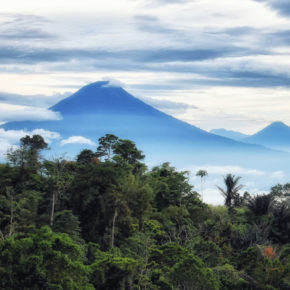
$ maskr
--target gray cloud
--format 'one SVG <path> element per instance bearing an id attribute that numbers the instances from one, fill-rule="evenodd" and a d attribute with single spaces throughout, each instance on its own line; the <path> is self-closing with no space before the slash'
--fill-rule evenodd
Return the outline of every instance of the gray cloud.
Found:
<path id="1" fill-rule="evenodd" d="M 30 106 L 37 107 L 41 107 L 46 108 L 51 106 L 62 99 L 72 94 L 73 93 L 66 92 L 68 93 L 49 95 L 51 96 L 43 95 L 27 95 L 13 94 L 4 92 L 0 92 L 0 103 L 12 104 L 17 105 L 23 105 L 25 106 L 29 104 Z"/>
<path id="2" fill-rule="evenodd" d="M 282 15 L 286 16 L 290 16 L 290 4 L 289 0 L 254 0 L 257 2 L 262 2 L 266 4 L 276 10 Z"/>
<path id="3" fill-rule="evenodd" d="M 133 19 L 135 27 L 140 33 L 145 32 L 159 34 L 168 39 L 183 39 L 176 45 L 165 45 L 161 48 L 151 48 L 149 44 L 140 49 L 123 48 L 119 49 L 114 44 L 110 49 L 86 48 L 81 48 L 58 45 L 58 41 L 52 41 L 51 45 L 47 47 L 36 45 L 33 40 L 29 45 L 25 40 L 30 38 L 48 39 L 52 35 L 44 29 L 49 21 L 45 18 L 29 15 L 10 15 L 8 20 L 0 27 L 0 31 L 4 31 L 5 42 L 0 45 L 0 72 L 18 72 L 22 69 L 24 73 L 33 71 L 35 65 L 40 64 L 42 72 L 72 71 L 77 72 L 89 72 L 102 71 L 107 74 L 112 71 L 145 72 L 159 72 L 197 74 L 204 77 L 190 80 L 180 78 L 173 83 L 151 85 L 152 89 L 160 90 L 171 89 L 182 89 L 186 86 L 230 86 L 271 87 L 280 86 L 289 87 L 289 77 L 283 73 L 273 72 L 256 67 L 255 64 L 251 64 L 252 60 L 246 61 L 240 65 L 236 65 L 231 59 L 247 56 L 278 55 L 271 49 L 290 43 L 289 29 L 273 30 L 265 30 L 244 26 L 219 29 L 214 27 L 204 28 L 197 32 L 180 29 L 176 26 L 169 25 L 158 18 L 149 14 L 137 14 Z M 50 103 L 48 98 L 29 96 L 6 96 L 0 92 L 0 101 L 10 103 L 24 105 L 35 101 L 35 107 Z M 215 65 L 215 60 L 224 59 L 226 60 Z M 14 41 L 18 36 L 19 32 L 20 43 Z M 245 39 L 255 39 L 253 44 Z M 196 39 L 196 41 L 184 41 L 184 39 Z M 171 1 L 176 3 L 182 1 Z M 57 101 L 58 97 L 53 98 Z"/>
<path id="4" fill-rule="evenodd" d="M 55 62 L 61 62 L 78 59 L 90 59 L 92 62 L 98 60 L 105 60 L 106 62 L 111 59 L 120 60 L 129 60 L 135 62 L 140 62 L 142 63 L 147 62 L 162 63 L 180 61 L 178 62 L 200 61 L 210 59 L 214 59 L 225 56 L 239 56 L 248 55 L 251 51 L 246 48 L 229 45 L 222 47 L 198 49 L 194 48 L 183 48 L 177 49 L 171 48 L 128 50 L 113 51 L 81 49 L 53 49 L 31 48 L 25 47 L 21 48 L 12 46 L 11 47 L 5 46 L 0 47 L 0 59 L 2 63 L 15 63 L 15 61 L 22 63 Z"/>
<path id="5" fill-rule="evenodd" d="M 169 25 L 161 21 L 156 17 L 149 15 L 136 15 L 134 18 L 136 27 L 141 31 L 151 33 L 165 34 L 169 35 L 171 34 L 177 37 L 183 36 L 184 32 L 184 31 L 169 27 Z"/>
<path id="6" fill-rule="evenodd" d="M 9 19 L 1 23 L 0 30 L 0 39 L 5 40 L 24 40 L 26 39 L 35 40 L 39 39 L 40 40 L 56 38 L 53 34 L 46 32 L 43 27 L 48 21 L 48 20 L 42 17 L 37 16 L 33 15 L 6 14 L 0 14 L 2 16 L 4 16 Z"/>

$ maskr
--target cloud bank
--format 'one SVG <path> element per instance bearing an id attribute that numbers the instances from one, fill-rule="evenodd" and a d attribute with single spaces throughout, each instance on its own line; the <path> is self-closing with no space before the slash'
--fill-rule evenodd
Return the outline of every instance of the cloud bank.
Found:
<path id="1" fill-rule="evenodd" d="M 4 104 L 0 105 L 0 122 L 22 121 L 31 120 L 35 121 L 36 120 L 46 121 L 47 120 L 59 120 L 61 119 L 61 115 L 57 112 L 52 111 L 44 108 L 33 107 L 21 106 L 9 106 Z"/>

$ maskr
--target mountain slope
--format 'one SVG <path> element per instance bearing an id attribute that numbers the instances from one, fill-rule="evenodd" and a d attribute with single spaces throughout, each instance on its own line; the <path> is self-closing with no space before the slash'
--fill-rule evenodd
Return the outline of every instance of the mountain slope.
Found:
<path id="1" fill-rule="evenodd" d="M 221 128 L 219 129 L 213 129 L 209 132 L 211 133 L 228 138 L 230 138 L 237 141 L 242 141 L 246 138 L 250 136 L 245 134 L 244 134 L 237 131 L 228 130 Z"/>
<path id="2" fill-rule="evenodd" d="M 290 151 L 290 127 L 281 122 L 273 122 L 273 123 L 263 129 L 255 134 L 243 140 L 247 142 L 255 144 L 259 144 L 276 149 Z"/>
<path id="3" fill-rule="evenodd" d="M 278 163 L 286 159 L 283 153 L 272 151 L 260 146 L 247 144 L 212 134 L 163 113 L 134 97 L 121 88 L 110 86 L 109 82 L 96 82 L 82 88 L 74 94 L 51 107 L 51 110 L 60 112 L 63 118 L 56 121 L 37 121 L 11 122 L 1 126 L 7 130 L 12 130 L 26 129 L 30 131 L 34 129 L 42 128 L 46 130 L 59 132 L 63 139 L 73 136 L 83 136 L 96 142 L 98 138 L 109 132 L 123 138 L 127 138 L 136 142 L 138 147 L 144 151 L 150 160 L 154 163 L 168 160 L 177 165 L 196 164 L 236 164 L 244 166 L 261 166 Z M 76 144 L 67 144 L 62 147 L 58 139 L 50 145 L 54 154 L 66 151 L 71 157 L 78 153 L 80 149 L 91 146 Z"/>

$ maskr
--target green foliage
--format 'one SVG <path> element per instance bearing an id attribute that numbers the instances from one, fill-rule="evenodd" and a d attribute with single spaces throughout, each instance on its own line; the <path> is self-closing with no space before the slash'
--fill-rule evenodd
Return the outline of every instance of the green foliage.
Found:
<path id="1" fill-rule="evenodd" d="M 289 197 L 290 195 L 290 183 L 287 183 L 283 185 L 282 184 L 278 184 L 278 185 L 272 187 L 271 190 L 270 194 L 271 194 L 276 197 Z"/>
<path id="2" fill-rule="evenodd" d="M 225 265 L 215 267 L 214 269 L 214 273 L 219 277 L 220 283 L 220 289 L 225 289 L 231 290 L 233 289 L 238 290 L 251 289 L 251 285 L 242 277 L 243 275 L 236 270 L 232 265 L 228 264 L 223 264 Z"/>
<path id="3" fill-rule="evenodd" d="M 157 290 L 190 289 L 247 289 L 251 290 L 272 289 L 290 289 L 290 214 L 289 183 L 273 187 L 268 195 L 252 196 L 247 192 L 240 196 L 239 177 L 229 174 L 224 178 L 226 189 L 220 189 L 225 198 L 225 206 L 210 206 L 202 202 L 190 183 L 188 172 L 175 170 L 168 162 L 148 170 L 142 162 L 144 156 L 133 141 L 118 138 L 110 133 L 99 139 L 99 145 L 96 152 L 86 149 L 80 152 L 75 161 L 68 161 L 64 158 L 42 160 L 40 152 L 48 146 L 40 135 L 21 139 L 20 148 L 8 152 L 8 164 L 0 164 L 0 289 L 7 289 L 145 289 Z M 197 176 L 206 177 L 206 172 L 200 171 Z"/>
<path id="4" fill-rule="evenodd" d="M 179 262 L 173 267 L 170 275 L 174 285 L 175 285 L 175 289 L 184 289 L 188 290 L 193 289 L 209 290 L 214 289 L 219 289 L 219 281 L 218 279 L 211 269 L 207 268 L 199 258 L 193 255 L 188 255 L 186 258 Z"/>
<path id="5" fill-rule="evenodd" d="M 84 257 L 84 254 L 79 246 L 72 241 L 66 234 L 55 234 L 48 227 L 44 227 L 31 234 L 14 236 L 1 242 L 0 247 L 0 274 L 1 278 L 0 285 L 2 289 L 55 289 L 56 285 L 60 289 L 80 289 L 80 287 L 86 287 L 86 289 L 93 289 L 88 282 L 88 278 L 89 272 L 87 267 L 83 265 L 82 257 Z"/>
<path id="6" fill-rule="evenodd" d="M 214 242 L 201 240 L 201 241 L 194 246 L 194 251 L 196 256 L 197 256 L 204 262 L 206 266 L 210 267 L 214 267 L 221 263 L 222 256 L 222 252 L 221 250 Z"/>
<path id="7" fill-rule="evenodd" d="M 89 266 L 91 274 L 91 281 L 96 289 L 126 289 L 126 287 L 132 283 L 132 277 L 134 274 L 137 263 L 134 259 L 122 256 L 121 252 L 117 249 L 113 249 L 108 252 L 103 252 L 100 250 L 96 249 L 95 254 L 95 259 L 93 263 Z"/>
<path id="8" fill-rule="evenodd" d="M 53 230 L 56 232 L 65 233 L 69 235 L 74 241 L 78 242 L 82 242 L 81 237 L 79 223 L 78 218 L 74 215 L 73 214 L 71 210 L 65 210 L 58 212 L 55 216 L 55 221 L 53 226 Z"/>
<path id="9" fill-rule="evenodd" d="M 39 162 L 40 155 L 40 151 L 48 148 L 48 144 L 44 140 L 42 136 L 38 135 L 34 135 L 31 137 L 27 135 L 20 139 L 20 148 L 15 150 L 11 149 L 7 154 L 7 158 L 9 162 L 15 166 L 19 166 L 22 172 L 26 169 L 29 172 L 34 173 L 38 170 L 40 165 Z"/>
<path id="10" fill-rule="evenodd" d="M 77 158 L 77 162 L 81 164 L 86 165 L 92 163 L 93 159 L 93 158 L 97 156 L 97 154 L 93 152 L 94 151 L 87 149 L 82 150 L 78 155 Z"/>
<path id="11" fill-rule="evenodd" d="M 171 205 L 181 205 L 183 197 L 191 193 L 193 188 L 188 182 L 188 172 L 177 172 L 175 168 L 170 166 L 169 163 L 165 163 L 158 167 L 154 167 L 150 175 L 151 181 L 151 185 L 154 191 L 156 192 L 155 199 L 156 206 L 159 211 Z"/>
<path id="12" fill-rule="evenodd" d="M 246 205 L 249 210 L 256 216 L 262 216 L 268 214 L 272 207 L 274 206 L 275 198 L 272 194 L 265 194 L 263 195 L 257 195 L 249 198 L 247 201 Z"/>

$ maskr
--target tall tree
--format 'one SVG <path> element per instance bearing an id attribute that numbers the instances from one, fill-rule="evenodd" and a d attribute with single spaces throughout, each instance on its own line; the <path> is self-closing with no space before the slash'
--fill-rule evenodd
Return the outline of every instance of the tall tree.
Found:
<path id="1" fill-rule="evenodd" d="M 199 170 L 198 172 L 197 170 L 196 176 L 200 176 L 201 182 L 201 195 L 203 201 L 203 180 L 205 176 L 208 176 L 208 172 L 205 170 Z"/>
<path id="2" fill-rule="evenodd" d="M 107 160 L 111 160 L 114 151 L 114 147 L 116 143 L 117 143 L 119 138 L 116 136 L 112 134 L 106 134 L 106 135 L 98 139 L 99 145 L 97 149 L 97 154 L 96 152 L 97 157 L 104 157 L 106 161 Z"/>
<path id="3" fill-rule="evenodd" d="M 38 135 L 34 135 L 31 137 L 28 135 L 20 139 L 20 148 L 13 150 L 12 148 L 7 154 L 8 163 L 9 162 L 16 166 L 20 167 L 22 173 L 25 169 L 32 173 L 36 173 L 39 168 L 39 164 L 40 154 L 41 150 L 48 148 L 48 144 L 45 141 L 42 136 Z"/>
<path id="4" fill-rule="evenodd" d="M 130 164 L 134 165 L 138 163 L 139 161 L 144 159 L 145 157 L 145 155 L 141 152 L 143 151 L 138 150 L 135 143 L 130 140 L 124 139 L 119 139 L 117 143 L 114 146 L 114 153 L 119 156 L 121 157 L 125 160 Z"/>
<path id="5" fill-rule="evenodd" d="M 53 161 L 45 161 L 44 165 L 46 170 L 45 172 L 47 177 L 48 190 L 51 194 L 51 204 L 50 221 L 50 225 L 53 226 L 54 222 L 54 218 L 56 205 L 58 201 L 61 196 L 66 190 L 72 180 L 72 176 L 68 170 L 66 170 L 67 161 L 61 158 L 59 158 Z"/>
<path id="6" fill-rule="evenodd" d="M 225 205 L 229 208 L 233 208 L 233 207 L 238 205 L 240 200 L 239 190 L 244 187 L 242 186 L 244 185 L 239 185 L 239 180 L 240 182 L 241 177 L 230 174 L 227 174 L 225 178 L 224 176 L 224 184 L 225 182 L 226 189 L 221 189 L 223 188 L 219 187 L 218 188 L 225 199 Z"/>

